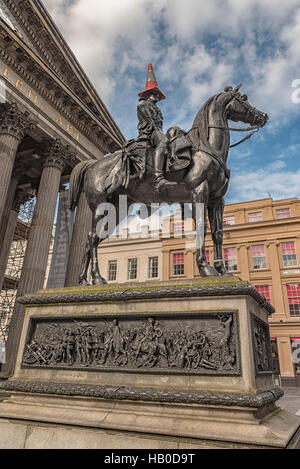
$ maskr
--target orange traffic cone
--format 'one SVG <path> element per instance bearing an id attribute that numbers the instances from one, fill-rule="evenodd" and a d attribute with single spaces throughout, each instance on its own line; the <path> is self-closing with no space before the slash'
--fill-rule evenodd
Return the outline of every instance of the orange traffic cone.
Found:
<path id="1" fill-rule="evenodd" d="M 150 91 L 154 91 L 158 94 L 159 98 L 159 102 L 161 100 L 166 99 L 165 95 L 159 90 L 155 75 L 153 69 L 152 64 L 149 64 L 148 67 L 146 86 L 146 87 L 144 91 L 137 94 L 141 97 L 145 97 Z"/>

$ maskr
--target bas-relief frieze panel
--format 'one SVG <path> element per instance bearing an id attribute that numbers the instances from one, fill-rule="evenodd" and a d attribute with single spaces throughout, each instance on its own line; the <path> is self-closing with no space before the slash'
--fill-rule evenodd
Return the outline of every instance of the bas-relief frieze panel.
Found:
<path id="1" fill-rule="evenodd" d="M 187 315 L 186 313 L 145 315 L 117 315 L 93 318 L 31 318 L 22 361 L 22 367 L 95 370 L 100 371 L 150 372 L 171 374 L 226 375 L 240 375 L 240 354 L 237 316 L 235 312 L 202 312 Z"/>
<path id="2" fill-rule="evenodd" d="M 261 320 L 252 313 L 251 315 L 252 329 L 252 337 L 254 354 L 254 358 L 256 373 L 258 375 L 268 374 L 272 374 L 274 371 L 272 356 L 271 351 L 271 346 L 269 330 L 269 325 Z"/>

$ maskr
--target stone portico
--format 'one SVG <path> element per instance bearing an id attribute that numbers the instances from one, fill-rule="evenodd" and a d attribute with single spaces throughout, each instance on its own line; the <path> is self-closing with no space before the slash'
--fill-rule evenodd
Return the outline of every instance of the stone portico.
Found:
<path id="1" fill-rule="evenodd" d="M 18 206 L 32 196 L 36 196 L 36 202 L 21 275 L 17 296 L 42 288 L 45 275 L 58 194 L 68 182 L 73 167 L 81 161 L 99 159 L 121 147 L 124 142 L 123 136 L 55 25 L 39 0 L 0 0 L 0 77 L 1 91 L 0 114 L 0 164 L 1 174 L 0 197 L 0 283 L 2 288 L 9 249 L 12 242 L 17 221 Z M 90 227 L 90 213 L 83 196 L 77 211 L 70 249 L 71 254 L 66 276 L 66 284 L 71 285 L 77 282 L 84 246 L 84 240 Z M 14 370 L 17 348 L 20 338 L 25 310 L 22 305 L 16 303 L 11 322 L 6 352 L 7 363 L 1 365 L 1 377 L 8 377 Z"/>

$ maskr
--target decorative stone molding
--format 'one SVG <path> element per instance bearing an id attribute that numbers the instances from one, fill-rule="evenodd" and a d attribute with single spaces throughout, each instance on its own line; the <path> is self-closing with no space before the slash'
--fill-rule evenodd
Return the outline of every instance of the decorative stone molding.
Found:
<path id="1" fill-rule="evenodd" d="M 284 394 L 283 390 L 279 388 L 275 388 L 252 394 L 215 392 L 211 391 L 197 392 L 148 389 L 130 388 L 123 386 L 114 387 L 112 386 L 102 386 L 82 384 L 57 383 L 30 381 L 2 381 L 0 384 L 0 390 L 7 391 L 46 394 L 64 396 L 78 396 L 107 399 L 110 400 L 138 400 L 154 402 L 168 402 L 211 405 L 247 407 L 259 409 L 267 405 L 275 402 Z"/>
<path id="2" fill-rule="evenodd" d="M 242 247 L 243 248 L 249 249 L 250 248 L 250 244 L 248 243 L 241 243 L 237 248 L 239 251 Z"/>
<path id="3" fill-rule="evenodd" d="M 65 165 L 67 161 L 68 157 L 71 153 L 70 147 L 68 145 L 64 145 L 58 137 L 57 139 L 53 140 L 51 139 L 43 141 L 41 144 L 40 150 L 43 156 L 44 160 L 43 167 L 54 167 L 58 169 L 63 172 Z"/>
<path id="4" fill-rule="evenodd" d="M 10 103 L 4 103 L 0 104 L 0 134 L 8 134 L 15 137 L 20 141 L 24 136 L 24 135 L 35 128 L 38 123 L 30 117 L 30 113 L 27 111 L 23 112 L 19 110 L 15 102 Z"/>
<path id="5" fill-rule="evenodd" d="M 47 89 L 43 79 L 48 76 L 46 71 L 42 70 L 39 65 L 35 63 L 31 60 L 21 63 L 10 55 L 8 50 L 5 49 L 0 46 L 0 58 L 4 63 L 8 65 L 34 89 L 52 106 L 60 112 L 65 118 L 69 122 L 99 148 L 104 154 L 113 151 L 103 140 L 99 139 L 98 135 L 94 132 L 92 132 L 88 124 L 93 121 L 92 117 L 88 115 L 87 111 L 83 111 L 85 119 L 81 121 L 77 118 L 76 113 L 72 113 L 69 107 L 64 106 L 62 101 L 65 94 L 65 89 L 58 85 L 51 91 Z M 119 149 L 121 145 L 118 146 L 115 142 L 113 142 L 114 148 Z"/>
<path id="6" fill-rule="evenodd" d="M 100 123 L 105 126 L 104 130 L 110 137 L 112 144 L 112 148 L 109 141 L 108 148 L 103 147 L 103 142 L 97 142 L 101 149 L 105 153 L 121 146 L 125 143 L 124 137 L 115 125 L 111 117 L 106 115 L 107 111 L 101 100 L 97 100 L 96 107 L 90 94 L 90 102 L 87 101 L 88 94 L 82 81 L 76 77 L 76 74 L 72 68 L 72 58 L 66 56 L 60 45 L 55 38 L 49 29 L 49 25 L 43 23 L 38 12 L 28 0 L 4 0 L 7 6 L 13 13 L 19 23 L 23 27 L 39 55 L 49 67 L 61 79 L 55 82 L 54 87 L 59 86 L 61 81 L 71 89 L 81 101 L 85 101 L 86 106 L 90 109 Z M 50 90 L 53 92 L 52 85 L 49 81 L 49 74 L 44 70 L 37 70 L 41 66 L 35 62 L 36 72 L 35 77 L 40 84 L 44 85 L 46 92 Z M 23 61 L 28 63 L 30 60 L 32 65 L 32 59 L 24 60 L 25 55 L 23 50 L 19 50 Z M 9 65 L 12 66 L 16 57 L 10 57 Z M 87 129 L 81 129 L 81 133 L 85 133 Z M 28 72 L 33 73 L 29 65 Z M 96 135 L 93 135 L 94 139 L 97 139 Z M 16 63 L 20 64 L 19 59 Z M 56 91 L 54 96 L 57 98 Z M 61 95 L 63 98 L 63 91 Z"/>
<path id="7" fill-rule="evenodd" d="M 171 288 L 166 287 L 154 288 L 149 288 L 145 287 L 120 290 L 105 289 L 94 292 L 82 289 L 75 293 L 66 291 L 61 291 L 57 293 L 49 293 L 37 294 L 19 297 L 17 301 L 24 305 L 45 304 L 50 304 L 79 302 L 112 301 L 137 300 L 160 298 L 184 298 L 212 296 L 213 297 L 226 296 L 247 295 L 253 298 L 258 304 L 266 309 L 270 315 L 275 312 L 274 307 L 270 304 L 267 301 L 250 283 L 244 282 L 244 283 L 207 286 L 178 286 Z"/>

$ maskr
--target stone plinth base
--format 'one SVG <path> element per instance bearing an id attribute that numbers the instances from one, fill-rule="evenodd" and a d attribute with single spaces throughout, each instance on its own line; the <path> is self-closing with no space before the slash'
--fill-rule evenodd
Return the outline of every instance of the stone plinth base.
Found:
<path id="1" fill-rule="evenodd" d="M 0 389 L 9 394 L 0 404 L 0 447 L 49 448 L 149 448 L 153 449 L 208 448 L 277 448 L 300 447 L 299 429 L 300 419 L 276 407 L 275 403 L 283 394 L 280 388 L 274 386 L 267 316 L 274 310 L 252 286 L 235 278 L 217 279 L 153 283 L 142 286 L 138 284 L 42 291 L 19 300 L 28 306 L 14 377 L 0 383 Z"/>
<path id="2" fill-rule="evenodd" d="M 299 418 L 276 407 L 274 403 L 268 404 L 263 403 L 271 401 L 270 396 L 257 397 L 261 408 L 246 407 L 247 401 L 242 407 L 242 395 L 238 406 L 229 405 L 183 404 L 175 403 L 117 400 L 109 400 L 81 397 L 80 398 L 24 393 L 14 393 L 1 403 L 0 436 L 0 448 L 132 448 L 172 449 L 195 448 L 300 448 Z M 210 394 L 211 401 L 222 400 L 226 396 Z M 248 398 L 248 405 L 254 405 L 254 400 Z"/>

